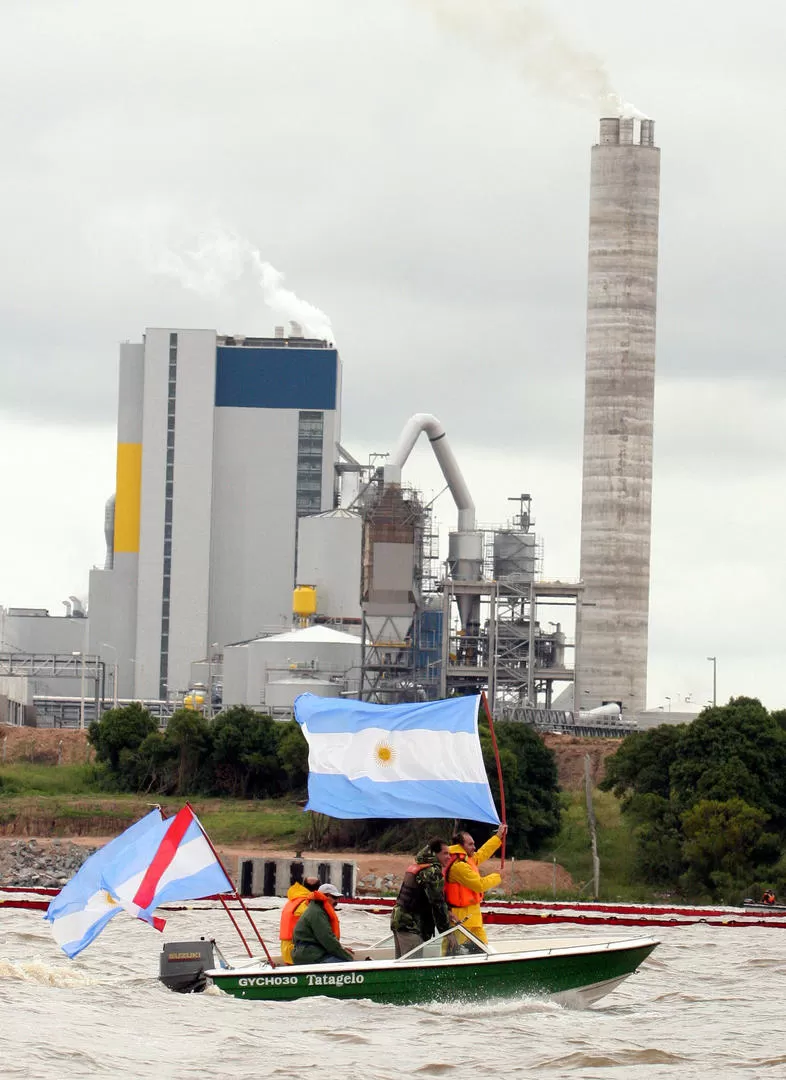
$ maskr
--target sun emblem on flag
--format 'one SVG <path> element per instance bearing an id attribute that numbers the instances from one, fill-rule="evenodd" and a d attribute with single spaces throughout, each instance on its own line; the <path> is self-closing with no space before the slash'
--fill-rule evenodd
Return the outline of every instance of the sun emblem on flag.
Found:
<path id="1" fill-rule="evenodd" d="M 375 758 L 377 763 L 384 767 L 391 766 L 395 760 L 395 751 L 388 741 L 380 741 L 375 748 Z"/>

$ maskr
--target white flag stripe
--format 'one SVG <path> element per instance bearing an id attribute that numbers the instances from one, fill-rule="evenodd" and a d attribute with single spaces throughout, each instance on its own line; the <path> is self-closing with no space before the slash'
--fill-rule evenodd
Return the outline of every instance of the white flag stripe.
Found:
<path id="1" fill-rule="evenodd" d="M 190 876 L 215 864 L 215 857 L 203 836 L 199 836 L 178 848 L 172 860 L 162 875 L 156 889 L 157 896 L 166 885 L 172 881 Z M 132 903 L 146 873 L 146 868 L 116 887 L 117 895 L 134 915 L 140 909 Z"/>
<path id="2" fill-rule="evenodd" d="M 178 848 L 172 861 L 162 876 L 156 890 L 157 895 L 172 880 L 189 877 L 216 864 L 216 858 L 202 834 Z"/>
<path id="3" fill-rule="evenodd" d="M 396 731 L 373 728 L 367 728 L 353 733 L 308 733 L 310 771 L 314 773 L 346 775 L 349 779 L 367 778 L 379 782 L 438 780 L 487 784 L 487 778 L 476 733 L 415 729 Z"/>
<path id="4" fill-rule="evenodd" d="M 117 910 L 118 904 L 108 899 L 106 891 L 102 889 L 95 893 L 89 898 L 85 907 L 68 915 L 57 918 L 52 922 L 51 927 L 54 939 L 61 947 L 70 943 L 80 941 L 96 922 L 108 912 L 113 909 Z"/>

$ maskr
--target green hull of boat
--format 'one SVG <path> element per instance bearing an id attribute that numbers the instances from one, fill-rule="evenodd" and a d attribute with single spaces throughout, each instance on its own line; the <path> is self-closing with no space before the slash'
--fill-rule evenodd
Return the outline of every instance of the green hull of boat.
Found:
<path id="1" fill-rule="evenodd" d="M 326 969 L 289 967 L 251 973 L 211 971 L 210 977 L 219 990 L 243 999 L 284 1002 L 320 996 L 349 1000 L 362 999 L 401 1005 L 431 1002 L 474 1001 L 530 995 L 537 996 L 558 995 L 602 984 L 615 983 L 633 973 L 655 947 L 655 941 L 633 947 L 559 955 L 549 954 L 526 956 L 503 955 L 479 959 L 469 958 L 452 963 L 422 962 L 408 966 L 405 962 L 383 967 L 354 964 L 341 970 L 338 965 Z"/>

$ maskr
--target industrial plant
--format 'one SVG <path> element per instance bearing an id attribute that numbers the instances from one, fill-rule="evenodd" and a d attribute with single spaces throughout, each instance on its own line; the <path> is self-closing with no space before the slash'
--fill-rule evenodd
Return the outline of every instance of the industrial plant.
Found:
<path id="1" fill-rule="evenodd" d="M 511 492 L 513 511 L 497 524 L 482 524 L 447 431 L 437 416 L 416 412 L 369 463 L 360 462 L 341 443 L 341 359 L 332 341 L 306 337 L 295 323 L 266 339 L 179 328 L 148 328 L 141 342 L 120 346 L 116 490 L 106 505 L 106 565 L 91 572 L 87 612 L 72 598 L 64 616 L 28 609 L 1 609 L 0 694 L 16 722 L 83 725 L 111 705 L 140 699 L 163 720 L 183 705 L 213 714 L 224 706 L 245 705 L 287 719 L 300 692 L 389 703 L 485 692 L 497 715 L 549 730 L 616 733 L 632 725 L 645 704 L 649 582 L 659 165 L 652 120 L 601 119 L 599 144 L 592 151 L 584 452 L 580 577 L 574 581 L 544 580 L 530 493 Z M 407 459 L 419 439 L 429 440 L 454 505 L 446 552 L 440 550 L 432 506 L 407 479 Z"/>

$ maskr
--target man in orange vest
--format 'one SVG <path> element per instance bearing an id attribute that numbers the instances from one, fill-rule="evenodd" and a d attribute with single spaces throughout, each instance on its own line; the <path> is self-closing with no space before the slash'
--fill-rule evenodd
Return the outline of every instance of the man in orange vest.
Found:
<path id="1" fill-rule="evenodd" d="M 326 883 L 312 894 L 303 914 L 294 928 L 293 964 L 339 963 L 354 959 L 354 952 L 340 944 L 340 925 L 335 909 L 341 898 L 341 893 L 332 883 Z"/>
<path id="2" fill-rule="evenodd" d="M 483 894 L 501 884 L 501 875 L 495 872 L 484 876 L 480 874 L 479 866 L 493 855 L 501 845 L 502 838 L 507 834 L 507 825 L 500 825 L 496 833 L 477 851 L 473 837 L 467 832 L 455 833 L 450 849 L 451 859 L 445 871 L 445 897 L 454 918 L 485 943 L 487 939 L 483 924 L 480 904 Z"/>
<path id="3" fill-rule="evenodd" d="M 280 951 L 283 964 L 292 964 L 293 942 L 294 925 L 303 913 L 314 892 L 320 888 L 320 879 L 313 877 L 305 877 L 302 883 L 294 882 L 290 887 L 287 893 L 287 902 L 282 910 L 280 922 Z"/>

